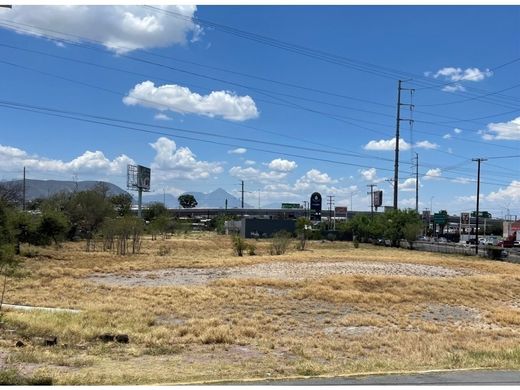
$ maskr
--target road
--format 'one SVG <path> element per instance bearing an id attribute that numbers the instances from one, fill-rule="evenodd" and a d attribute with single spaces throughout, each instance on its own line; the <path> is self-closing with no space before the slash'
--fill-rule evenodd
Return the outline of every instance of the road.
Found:
<path id="1" fill-rule="evenodd" d="M 359 377 L 310 378 L 298 379 L 273 380 L 226 383 L 237 385 L 303 385 L 489 385 L 520 385 L 520 371 L 497 371 L 487 370 L 485 371 L 454 371 L 434 372 L 400 375 L 395 374 L 387 375 L 375 375 Z"/>

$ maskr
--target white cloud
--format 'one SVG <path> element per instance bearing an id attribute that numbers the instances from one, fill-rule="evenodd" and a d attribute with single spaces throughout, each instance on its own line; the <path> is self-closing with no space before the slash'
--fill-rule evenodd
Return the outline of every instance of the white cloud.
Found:
<path id="1" fill-rule="evenodd" d="M 168 84 L 156 87 L 154 83 L 150 81 L 145 81 L 137 85 L 123 98 L 123 102 L 127 105 L 139 105 L 156 109 L 162 111 L 168 110 L 183 114 L 190 113 L 211 117 L 219 116 L 231 121 L 243 121 L 258 117 L 259 113 L 253 99 L 249 96 L 238 96 L 232 92 L 226 91 L 213 91 L 207 95 L 201 95 L 192 91 L 188 88 L 173 84 Z"/>
<path id="2" fill-rule="evenodd" d="M 415 147 L 419 148 L 428 149 L 436 149 L 440 146 L 439 145 L 426 140 L 422 141 L 420 141 L 415 144 Z"/>
<path id="3" fill-rule="evenodd" d="M 520 140 L 520 116 L 508 122 L 496 123 L 491 123 L 487 125 L 487 131 L 481 131 L 479 132 L 484 140 Z"/>
<path id="4" fill-rule="evenodd" d="M 229 149 L 228 154 L 244 154 L 248 151 L 247 150 L 246 148 L 235 148 L 237 149 L 230 150 Z"/>
<path id="5" fill-rule="evenodd" d="M 239 166 L 233 166 L 229 171 L 229 175 L 239 178 L 243 180 L 256 181 L 264 183 L 267 183 L 284 179 L 288 173 L 284 172 L 271 171 L 265 172 L 255 168 L 251 167 L 244 168 Z"/>
<path id="6" fill-rule="evenodd" d="M 337 181 L 338 180 L 334 180 L 326 173 L 318 171 L 320 170 L 315 169 L 311 169 L 300 179 L 305 179 L 312 183 L 325 184 L 336 183 Z"/>
<path id="7" fill-rule="evenodd" d="M 107 48 L 117 53 L 123 53 L 138 49 L 144 49 L 166 47 L 176 44 L 184 45 L 189 40 L 193 41 L 197 40 L 203 29 L 192 21 L 197 8 L 191 5 L 160 5 L 155 7 L 181 14 L 184 17 L 174 18 L 170 15 L 140 6 L 124 5 L 107 6 L 89 5 L 69 5 L 47 6 L 15 6 L 12 10 L 0 9 L 0 15 L 7 18 L 11 21 L 24 24 L 24 32 L 16 32 L 40 37 L 61 38 L 78 42 L 84 39 L 89 40 L 99 41 Z M 3 28 L 16 28 L 5 26 Z"/>
<path id="8" fill-rule="evenodd" d="M 128 164 L 135 164 L 134 160 L 124 154 L 121 155 L 112 160 L 108 159 L 102 151 L 86 151 L 81 155 L 67 162 L 60 160 L 46 158 L 36 155 L 32 155 L 21 149 L 15 147 L 0 145 L 0 171 L 9 172 L 18 170 L 24 165 L 28 170 L 46 173 L 54 172 L 64 174 L 70 174 L 72 173 L 94 175 L 121 175 L 125 174 Z"/>
<path id="9" fill-rule="evenodd" d="M 441 77 L 447 80 L 455 82 L 460 81 L 472 81 L 477 82 L 482 80 L 493 75 L 493 72 L 488 69 L 482 70 L 478 68 L 468 68 L 464 70 L 462 68 L 446 67 L 436 72 L 433 76 L 435 78 Z"/>
<path id="10" fill-rule="evenodd" d="M 451 134 L 448 133 L 446 134 L 441 138 L 446 139 L 450 139 L 452 137 Z"/>
<path id="11" fill-rule="evenodd" d="M 440 90 L 447 92 L 458 92 L 458 91 L 462 92 L 466 91 L 466 88 L 462 85 L 460 83 L 456 83 L 454 84 L 450 84 L 445 86 Z"/>
<path id="12" fill-rule="evenodd" d="M 426 173 L 424 177 L 425 180 L 433 180 L 440 177 L 442 174 L 442 172 L 440 168 L 436 168 L 432 169 L 429 169 Z"/>
<path id="13" fill-rule="evenodd" d="M 167 115 L 163 113 L 157 113 L 156 115 L 155 113 L 154 119 L 158 120 L 169 121 L 173 119 Z"/>
<path id="14" fill-rule="evenodd" d="M 251 160 L 246 160 L 245 159 L 244 164 L 249 165 L 255 165 L 256 163 L 255 161 Z"/>
<path id="15" fill-rule="evenodd" d="M 415 178 L 407 178 L 405 181 L 399 184 L 399 190 L 405 192 L 411 192 L 415 191 L 416 187 L 416 182 Z"/>
<path id="16" fill-rule="evenodd" d="M 468 184 L 473 182 L 474 181 L 468 178 L 460 177 L 455 178 L 457 179 L 453 179 L 450 181 L 455 183 L 462 184 Z"/>
<path id="17" fill-rule="evenodd" d="M 159 137 L 155 143 L 149 145 L 156 151 L 156 155 L 152 164 L 152 172 L 156 171 L 161 180 L 167 180 L 177 178 L 184 178 L 192 180 L 209 178 L 212 175 L 222 172 L 222 167 L 220 162 L 209 162 L 197 160 L 195 154 L 187 147 L 177 147 L 175 142 L 165 137 Z"/>
<path id="18" fill-rule="evenodd" d="M 457 134 L 459 134 L 463 132 L 464 131 L 458 128 L 454 128 L 454 129 L 453 131 Z"/>
<path id="19" fill-rule="evenodd" d="M 360 172 L 365 181 L 374 181 L 376 178 L 377 174 L 377 170 L 374 168 L 368 168 L 370 169 L 361 170 Z"/>
<path id="20" fill-rule="evenodd" d="M 488 201 L 495 202 L 516 202 L 516 203 L 520 202 L 520 180 L 513 180 L 507 187 L 503 188 L 491 193 L 484 198 Z"/>
<path id="21" fill-rule="evenodd" d="M 395 137 L 387 141 L 383 139 L 378 141 L 374 140 L 369 141 L 364 147 L 365 150 L 382 151 L 389 151 L 395 149 L 396 141 Z M 400 150 L 409 150 L 411 145 L 401 138 L 400 138 L 399 142 L 399 146 Z"/>
<path id="22" fill-rule="evenodd" d="M 269 169 L 277 171 L 285 172 L 289 172 L 297 168 L 297 165 L 295 161 L 291 161 L 283 159 L 278 158 L 273 160 L 268 164 Z"/>

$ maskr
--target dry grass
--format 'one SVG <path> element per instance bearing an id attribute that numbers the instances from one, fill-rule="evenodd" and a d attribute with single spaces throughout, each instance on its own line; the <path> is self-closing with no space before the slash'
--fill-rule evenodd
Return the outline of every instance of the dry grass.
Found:
<path id="1" fill-rule="evenodd" d="M 517 343 L 520 327 L 520 311 L 517 306 L 520 293 L 520 266 L 512 264 L 479 260 L 471 258 L 360 245 L 356 250 L 348 243 L 329 243 L 311 242 L 304 252 L 294 250 L 280 256 L 269 256 L 269 241 L 255 241 L 256 256 L 233 257 L 230 238 L 202 233 L 156 241 L 144 240 L 142 255 L 122 257 L 100 252 L 84 253 L 82 243 L 68 243 L 59 250 L 51 248 L 39 249 L 39 256 L 25 260 L 25 277 L 10 281 L 5 300 L 9 303 L 81 309 L 81 314 L 7 311 L 4 315 L 0 341 L 0 365 L 31 368 L 38 375 L 51 376 L 56 384 L 142 384 L 326 374 L 341 374 L 372 371 L 475 367 L 520 368 L 520 348 Z M 133 272 L 177 268 L 220 268 L 282 261 L 294 263 L 334 261 L 424 264 L 471 271 L 467 276 L 441 277 L 363 275 L 326 275 L 317 279 L 297 280 L 268 278 L 220 279 L 204 285 L 137 287 L 109 286 L 96 283 L 86 278 L 93 273 L 111 273 L 131 278 Z M 104 343 L 95 337 L 103 333 L 127 333 L 130 338 L 130 344 Z M 58 347 L 43 347 L 39 338 L 52 335 L 58 336 Z M 15 349 L 16 340 L 23 340 L 27 347 Z"/>

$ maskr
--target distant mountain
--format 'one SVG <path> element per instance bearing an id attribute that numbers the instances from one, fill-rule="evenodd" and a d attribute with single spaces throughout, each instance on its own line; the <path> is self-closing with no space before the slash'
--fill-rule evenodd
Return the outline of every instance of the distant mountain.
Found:
<path id="1" fill-rule="evenodd" d="M 105 184 L 108 188 L 108 195 L 116 195 L 127 192 L 110 182 L 96 181 L 80 181 L 76 182 L 72 181 L 46 180 L 42 180 L 26 179 L 26 198 L 28 201 L 40 198 L 47 198 L 58 193 L 64 192 L 67 193 L 72 193 L 75 191 L 83 191 L 92 189 L 99 183 Z M 15 180 L 11 181 L 5 181 L 0 184 L 18 186 L 22 187 L 23 181 L 21 180 Z"/>
<path id="2" fill-rule="evenodd" d="M 227 208 L 237 208 L 241 207 L 241 200 L 230 194 L 226 191 L 220 188 L 210 193 L 194 192 L 186 192 L 186 194 L 190 194 L 194 196 L 198 203 L 197 208 L 225 208 L 225 201 L 228 200 Z M 172 208 L 179 208 L 177 197 L 169 194 L 163 195 L 160 194 L 152 195 L 143 194 L 143 203 L 161 202 L 165 201 L 167 207 Z M 251 204 L 244 203 L 244 208 L 251 208 Z"/>

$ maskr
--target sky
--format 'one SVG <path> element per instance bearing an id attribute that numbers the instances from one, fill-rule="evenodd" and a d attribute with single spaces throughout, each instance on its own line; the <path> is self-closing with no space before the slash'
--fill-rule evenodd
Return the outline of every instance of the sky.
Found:
<path id="1" fill-rule="evenodd" d="M 419 161 L 419 209 L 447 210 L 451 214 L 476 210 L 477 158 L 486 159 L 481 162 L 480 208 L 498 217 L 520 213 L 520 6 L 216 6 L 212 5 L 192 6 L 20 6 L 0 10 L 0 69 L 3 78 L 0 93 L 0 180 L 20 179 L 25 165 L 28 178 L 60 180 L 106 180 L 125 188 L 128 163 L 152 167 L 151 192 L 178 195 L 187 191 L 210 192 L 220 187 L 239 197 L 240 180 L 244 180 L 246 203 L 264 206 L 308 200 L 314 191 L 334 196 L 334 204 L 356 210 L 370 210 L 369 184 L 383 191 L 383 205 L 392 206 L 398 82 L 402 79 L 398 203 L 400 208 L 415 208 L 415 156 Z"/>

